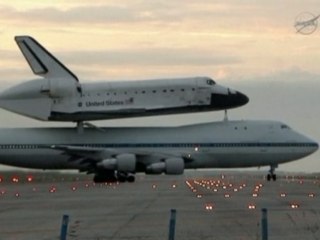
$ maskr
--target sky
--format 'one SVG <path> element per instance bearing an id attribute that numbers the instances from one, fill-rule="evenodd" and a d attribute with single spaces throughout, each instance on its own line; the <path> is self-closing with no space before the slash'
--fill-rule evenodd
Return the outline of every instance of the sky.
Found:
<path id="1" fill-rule="evenodd" d="M 0 90 L 35 77 L 32 73 L 14 41 L 15 35 L 30 35 L 36 39 L 77 75 L 81 82 L 130 80 L 174 77 L 209 76 L 222 85 L 229 86 L 246 94 L 250 99 L 250 103 L 241 108 L 229 111 L 229 119 L 270 119 L 283 121 L 298 131 L 320 142 L 320 131 L 319 127 L 320 113 L 319 103 L 320 97 L 320 29 L 309 35 L 297 34 L 293 24 L 300 13 L 309 12 L 315 15 L 320 14 L 320 5 L 318 0 L 285 0 L 281 1 L 231 0 L 222 1 L 208 0 L 191 1 L 171 0 L 125 0 L 121 1 L 111 0 L 91 1 L 14 0 L 8 1 L 0 0 Z M 209 113 L 131 119 L 115 121 L 100 121 L 95 123 L 102 126 L 125 125 L 180 125 L 190 123 L 222 120 L 223 113 L 213 112 Z M 43 123 L 0 110 L 0 127 L 17 127 L 56 126 L 56 123 Z M 295 171 L 320 172 L 320 152 L 302 160 L 280 166 L 279 171 Z M 71 126 L 65 123 L 60 125 Z"/>

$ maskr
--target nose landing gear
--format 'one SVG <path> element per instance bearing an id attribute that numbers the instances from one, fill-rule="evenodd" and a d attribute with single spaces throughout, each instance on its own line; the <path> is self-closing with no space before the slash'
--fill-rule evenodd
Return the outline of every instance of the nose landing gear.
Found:
<path id="1" fill-rule="evenodd" d="M 277 166 L 279 165 L 271 165 L 270 168 L 269 172 L 267 176 L 267 181 L 271 181 L 271 179 L 274 181 L 276 181 L 277 177 L 275 173 L 273 172 L 275 172 L 275 168 L 279 167 Z"/>

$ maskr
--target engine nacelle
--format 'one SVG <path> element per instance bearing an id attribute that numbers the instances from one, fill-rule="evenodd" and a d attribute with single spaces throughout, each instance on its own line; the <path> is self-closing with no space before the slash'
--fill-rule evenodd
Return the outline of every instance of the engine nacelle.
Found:
<path id="1" fill-rule="evenodd" d="M 183 174 L 184 170 L 184 160 L 181 158 L 168 158 L 163 162 L 159 162 L 153 163 L 147 166 L 146 171 L 147 174 L 159 174 L 163 173 L 171 175 L 178 175 Z"/>
<path id="2" fill-rule="evenodd" d="M 113 158 L 109 158 L 111 159 L 105 159 L 98 163 L 97 166 L 108 170 L 112 170 L 116 169 L 117 165 L 117 159 Z"/>
<path id="3" fill-rule="evenodd" d="M 153 163 L 147 166 L 146 171 L 147 174 L 160 174 L 164 172 L 165 172 L 166 166 L 165 162 L 155 162 L 157 163 Z"/>
<path id="4" fill-rule="evenodd" d="M 129 172 L 134 172 L 136 168 L 136 156 L 133 154 L 120 154 L 116 156 L 117 160 L 117 169 L 118 171 Z"/>
<path id="5" fill-rule="evenodd" d="M 113 158 L 105 159 L 98 163 L 97 166 L 106 169 L 111 170 L 115 170 L 123 172 L 135 172 L 136 166 L 136 156 L 133 154 L 120 154 Z"/>
<path id="6" fill-rule="evenodd" d="M 184 170 L 184 160 L 181 158 L 169 158 L 165 160 L 166 168 L 165 172 L 166 174 L 175 175 L 183 174 Z"/>

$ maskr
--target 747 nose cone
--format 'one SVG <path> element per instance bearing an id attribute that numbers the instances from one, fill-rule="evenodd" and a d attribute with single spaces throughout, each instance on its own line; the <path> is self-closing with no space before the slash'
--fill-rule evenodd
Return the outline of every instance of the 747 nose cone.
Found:
<path id="1" fill-rule="evenodd" d="M 225 94 L 221 94 L 213 93 L 212 95 L 211 102 L 211 106 L 216 109 L 218 110 L 222 110 L 227 109 L 239 107 L 244 105 L 248 103 L 249 102 L 249 98 L 244 94 L 240 92 L 236 91 L 233 93 Z"/>

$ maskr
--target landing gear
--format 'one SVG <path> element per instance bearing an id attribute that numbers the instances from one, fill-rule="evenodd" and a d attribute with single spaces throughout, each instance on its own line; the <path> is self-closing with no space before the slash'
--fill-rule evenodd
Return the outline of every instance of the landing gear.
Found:
<path id="1" fill-rule="evenodd" d="M 117 172 L 117 174 L 116 175 L 119 182 L 134 182 L 135 180 L 135 176 L 133 174 L 124 172 Z"/>
<path id="2" fill-rule="evenodd" d="M 277 179 L 276 174 L 270 174 L 270 172 L 267 176 L 267 180 L 270 181 L 272 179 L 274 181 L 276 181 L 276 177 Z"/>
<path id="3" fill-rule="evenodd" d="M 94 182 L 97 183 L 104 183 L 125 182 L 129 182 L 131 183 L 135 181 L 135 177 L 134 173 L 129 172 L 125 172 L 112 170 L 105 170 L 101 171 L 98 171 L 95 175 L 93 179 Z"/>
<path id="4" fill-rule="evenodd" d="M 135 176 L 133 174 L 129 174 L 127 177 L 127 181 L 130 182 L 130 183 L 135 182 Z"/>
<path id="5" fill-rule="evenodd" d="M 276 181 L 277 177 L 275 173 L 274 174 L 275 168 L 279 167 L 276 165 L 271 165 L 270 168 L 269 172 L 267 176 L 267 181 L 271 181 L 271 179 L 274 181 Z"/>
<path id="6" fill-rule="evenodd" d="M 95 175 L 93 179 L 94 182 L 97 183 L 114 183 L 118 181 L 118 180 L 115 176 L 111 175 Z"/>

